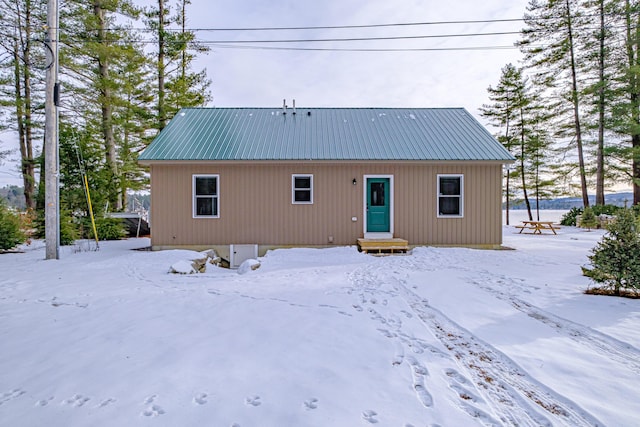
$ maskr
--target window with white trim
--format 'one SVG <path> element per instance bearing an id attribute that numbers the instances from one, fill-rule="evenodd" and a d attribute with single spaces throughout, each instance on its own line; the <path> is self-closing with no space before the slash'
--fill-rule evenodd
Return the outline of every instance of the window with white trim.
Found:
<path id="1" fill-rule="evenodd" d="M 437 201 L 438 217 L 463 217 L 463 175 L 437 175 L 437 187 L 438 199 Z"/>
<path id="2" fill-rule="evenodd" d="M 292 177 L 292 204 L 313 204 L 313 175 L 294 174 Z"/>
<path id="3" fill-rule="evenodd" d="M 219 175 L 193 175 L 192 193 L 193 195 L 193 218 L 219 218 Z"/>

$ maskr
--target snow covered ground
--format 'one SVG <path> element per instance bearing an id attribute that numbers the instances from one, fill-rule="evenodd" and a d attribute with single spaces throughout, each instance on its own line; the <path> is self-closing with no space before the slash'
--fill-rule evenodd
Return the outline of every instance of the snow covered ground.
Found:
<path id="1" fill-rule="evenodd" d="M 352 426 L 376 424 L 382 426 L 634 426 L 640 417 L 640 300 L 583 295 L 589 283 L 579 269 L 603 232 L 563 227 L 558 235 L 518 235 L 513 227 L 505 227 L 505 245 L 516 250 L 494 251 L 429 247 L 417 248 L 408 256 L 376 257 L 359 254 L 354 247 L 278 250 L 266 254 L 259 269 L 240 275 L 233 271 L 211 267 L 205 274 L 186 276 L 167 274 L 170 264 L 194 256 L 188 251 L 145 252 L 132 250 L 150 245 L 146 238 L 104 243 L 96 253 L 63 247 L 61 261 L 45 260 L 41 241 L 25 249 L 27 253 L 0 255 L 0 422 L 1 426 Z"/>

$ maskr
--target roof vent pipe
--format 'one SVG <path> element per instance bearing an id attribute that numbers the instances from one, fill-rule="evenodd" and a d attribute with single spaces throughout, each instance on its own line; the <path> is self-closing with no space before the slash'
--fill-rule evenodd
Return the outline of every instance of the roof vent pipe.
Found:
<path id="1" fill-rule="evenodd" d="M 286 114 L 286 110 L 287 108 L 286 103 L 286 99 L 283 99 L 283 114 Z"/>
<path id="2" fill-rule="evenodd" d="M 295 99 L 293 99 L 293 112 L 294 116 L 296 114 L 296 110 Z"/>

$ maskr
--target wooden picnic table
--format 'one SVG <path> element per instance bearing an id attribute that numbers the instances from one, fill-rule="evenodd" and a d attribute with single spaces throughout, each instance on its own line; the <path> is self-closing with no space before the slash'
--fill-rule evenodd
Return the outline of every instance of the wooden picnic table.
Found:
<path id="1" fill-rule="evenodd" d="M 555 231 L 561 227 L 554 225 L 553 221 L 522 221 L 523 225 L 515 226 L 520 229 L 519 234 L 520 234 L 525 230 L 531 230 L 531 234 L 543 234 L 543 230 L 549 230 L 553 232 L 553 234 L 557 234 Z"/>

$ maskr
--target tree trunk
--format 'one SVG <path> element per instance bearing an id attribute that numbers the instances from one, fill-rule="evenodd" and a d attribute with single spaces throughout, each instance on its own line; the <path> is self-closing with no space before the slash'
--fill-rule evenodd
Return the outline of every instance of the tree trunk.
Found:
<path id="1" fill-rule="evenodd" d="M 109 61 L 108 56 L 101 53 L 98 57 L 98 71 L 101 84 L 100 86 L 101 94 L 102 131 L 105 145 L 105 155 L 107 164 L 111 171 L 114 179 L 115 201 L 116 210 L 122 210 L 122 192 L 119 183 L 119 174 L 118 170 L 116 144 L 113 129 L 113 108 L 112 103 L 113 97 L 109 82 Z M 98 25 L 99 43 L 106 45 L 108 42 L 106 36 L 105 10 L 97 3 L 93 3 L 94 14 L 98 20 Z"/>
<path id="2" fill-rule="evenodd" d="M 605 205 L 604 184 L 605 177 L 604 166 L 604 143 L 605 109 L 605 78 L 604 74 L 605 62 L 605 21 L 604 0 L 599 0 L 600 27 L 599 42 L 599 62 L 598 66 L 599 76 L 598 101 L 598 135 L 596 159 L 596 197 L 595 201 L 596 205 Z"/>
<path id="3" fill-rule="evenodd" d="M 521 143 L 520 170 L 522 182 L 522 188 L 524 201 L 527 209 L 528 214 L 528 218 L 530 221 L 533 220 L 532 212 L 527 190 L 526 180 L 525 165 L 526 140 L 524 119 L 524 115 L 522 107 L 520 107 L 521 133 L 520 134 Z"/>
<path id="4" fill-rule="evenodd" d="M 539 157 L 538 148 L 536 148 L 535 162 L 535 180 L 536 202 L 536 220 L 540 222 L 540 176 L 539 169 L 540 161 Z"/>
<path id="5" fill-rule="evenodd" d="M 506 219 L 506 225 L 510 225 L 510 175 L 509 168 L 507 165 L 506 174 L 506 216 L 505 221 Z M 510 123 L 510 118 L 508 115 L 506 119 L 505 130 L 505 141 L 509 141 Z"/>
<path id="6" fill-rule="evenodd" d="M 158 0 L 159 13 L 158 22 L 158 52 L 157 61 L 158 83 L 158 125 L 160 131 L 166 126 L 165 92 L 165 48 L 164 19 L 165 11 L 164 4 L 165 0 Z"/>
<path id="7" fill-rule="evenodd" d="M 633 205 L 640 204 L 640 135 L 633 135 L 632 139 L 633 157 L 632 165 L 633 181 Z"/>
<path id="8" fill-rule="evenodd" d="M 35 181 L 35 165 L 33 157 L 33 133 L 32 110 L 31 77 L 31 12 L 31 2 L 26 0 L 25 20 L 24 47 L 23 55 L 24 59 L 24 71 L 23 75 L 24 81 L 25 111 L 25 156 L 23 156 L 23 161 L 24 191 L 27 208 L 31 209 L 35 208 L 35 201 L 34 197 L 35 191 L 34 187 Z"/>
<path id="9" fill-rule="evenodd" d="M 640 127 L 640 83 L 637 77 L 637 72 L 640 68 L 640 55 L 637 53 L 640 48 L 640 18 L 640 12 L 635 25 L 635 33 L 634 44 L 636 49 L 631 61 L 632 65 L 632 69 L 637 70 L 633 72 L 633 83 L 631 92 L 632 100 L 632 107 L 633 123 L 635 130 L 632 136 L 632 176 L 634 200 L 633 201 L 634 205 L 640 204 L 640 135 L 638 130 Z"/>
<path id="10" fill-rule="evenodd" d="M 640 64 L 640 55 L 638 55 L 638 49 L 640 49 L 640 29 L 637 22 L 632 26 L 632 9 L 629 0 L 625 0 L 625 16 L 627 57 L 629 66 L 629 86 L 630 116 L 632 128 L 629 132 L 631 137 L 632 151 L 632 171 L 633 201 L 634 205 L 640 203 L 640 135 L 637 129 L 640 129 L 640 86 L 637 75 Z M 637 19 L 640 21 L 640 14 Z M 631 32 L 634 28 L 634 33 Z"/>
<path id="11" fill-rule="evenodd" d="M 507 165 L 506 174 L 506 225 L 510 225 L 510 217 L 509 213 L 510 207 L 510 194 L 509 196 L 510 188 L 510 172 L 508 167 Z"/>
<path id="12" fill-rule="evenodd" d="M 12 47 L 14 64 L 14 80 L 16 114 L 18 129 L 19 146 L 21 157 L 21 168 L 26 206 L 29 210 L 35 208 L 35 163 L 33 157 L 33 134 L 32 111 L 31 78 L 31 1 L 25 1 L 24 23 L 19 8 L 16 11 L 17 26 L 14 43 Z"/>
<path id="13" fill-rule="evenodd" d="M 21 170 L 23 181 L 25 200 L 27 199 L 27 188 L 29 179 L 28 179 L 26 167 L 27 162 L 25 122 L 24 117 L 24 111 L 22 87 L 22 72 L 21 61 L 19 55 L 19 50 L 18 39 L 16 38 L 13 51 L 14 69 L 15 106 L 16 108 L 17 126 L 19 143 L 21 158 Z M 30 208 L 29 203 L 27 203 L 27 208 Z"/>
<path id="14" fill-rule="evenodd" d="M 186 30 L 186 8 L 187 0 L 181 0 L 181 33 L 184 37 Z M 187 64 L 187 51 L 186 46 L 181 53 L 182 56 L 181 61 L 181 78 L 184 82 L 186 78 Z"/>
<path id="15" fill-rule="evenodd" d="M 572 81 L 572 92 L 571 96 L 573 105 L 574 115 L 574 122 L 578 155 L 581 189 L 584 207 L 589 207 L 588 190 L 586 180 L 586 171 L 584 159 L 579 110 L 579 103 L 576 64 L 571 12 L 569 0 L 565 0 L 567 19 L 567 26 L 570 55 L 570 65 Z"/>

